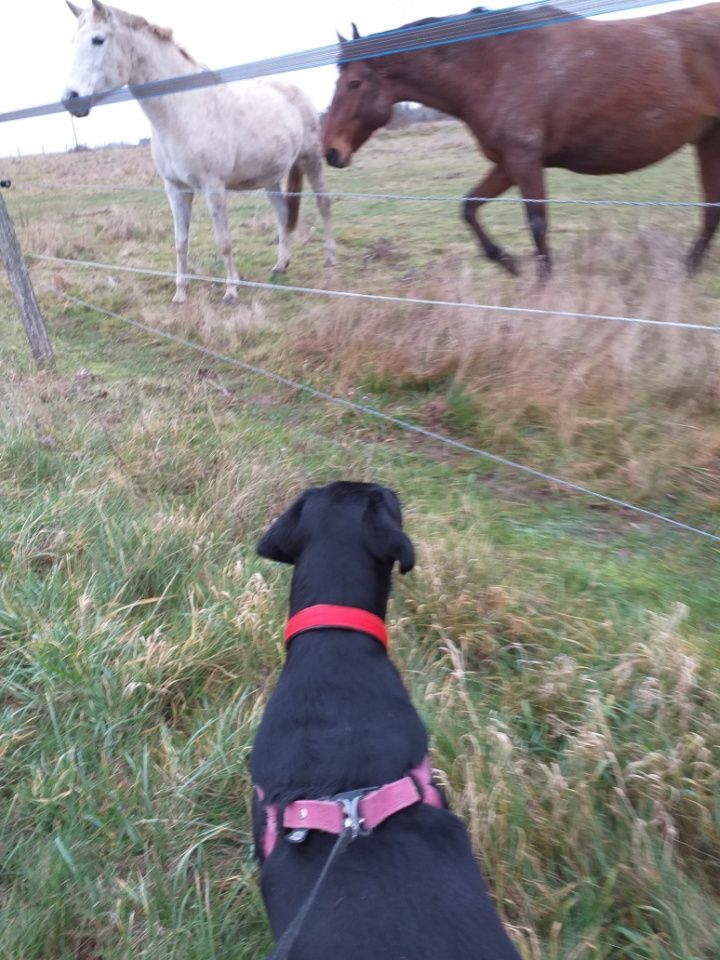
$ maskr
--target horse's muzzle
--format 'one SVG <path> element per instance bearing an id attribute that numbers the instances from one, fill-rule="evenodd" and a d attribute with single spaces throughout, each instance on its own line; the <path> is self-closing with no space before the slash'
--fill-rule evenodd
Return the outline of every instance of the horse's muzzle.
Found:
<path id="1" fill-rule="evenodd" d="M 336 148 L 332 147 L 325 152 L 325 158 L 328 164 L 337 168 L 344 168 L 350 165 L 350 155 L 343 157 L 339 151 Z"/>
<path id="2" fill-rule="evenodd" d="M 66 91 L 62 99 L 63 106 L 76 118 L 87 117 L 90 111 L 89 97 L 81 97 L 77 91 Z"/>

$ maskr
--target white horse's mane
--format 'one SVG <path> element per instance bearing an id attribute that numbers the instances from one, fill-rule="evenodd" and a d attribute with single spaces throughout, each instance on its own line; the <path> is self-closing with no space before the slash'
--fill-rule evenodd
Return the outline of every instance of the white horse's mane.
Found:
<path id="1" fill-rule="evenodd" d="M 132 14 L 115 7 L 109 7 L 121 22 L 132 29 L 139 29 L 146 28 L 160 40 L 173 44 L 186 60 L 195 65 L 200 66 L 193 56 L 181 45 L 175 40 L 172 29 L 154 24 L 139 15 Z"/>

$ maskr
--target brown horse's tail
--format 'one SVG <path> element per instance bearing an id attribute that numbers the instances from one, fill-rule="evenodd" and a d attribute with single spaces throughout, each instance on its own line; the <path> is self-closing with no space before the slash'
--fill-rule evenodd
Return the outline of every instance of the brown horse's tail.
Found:
<path id="1" fill-rule="evenodd" d="M 294 163 L 289 172 L 287 184 L 287 228 L 289 232 L 294 231 L 298 223 L 301 197 L 303 182 L 303 172 L 297 162 Z"/>

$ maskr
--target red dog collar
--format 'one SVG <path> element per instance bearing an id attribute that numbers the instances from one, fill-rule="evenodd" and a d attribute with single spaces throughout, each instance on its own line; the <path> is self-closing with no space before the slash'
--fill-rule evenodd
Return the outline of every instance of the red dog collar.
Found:
<path id="1" fill-rule="evenodd" d="M 285 631 L 285 641 L 286 645 L 298 634 L 312 629 L 333 628 L 348 629 L 366 633 L 375 638 L 387 649 L 388 643 L 387 629 L 383 620 L 371 612 L 358 608 L 337 605 L 319 604 L 303 609 L 289 619 Z"/>

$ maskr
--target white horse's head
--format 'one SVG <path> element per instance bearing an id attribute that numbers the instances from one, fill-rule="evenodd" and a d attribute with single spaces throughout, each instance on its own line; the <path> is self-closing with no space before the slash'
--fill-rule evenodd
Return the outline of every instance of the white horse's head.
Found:
<path id="1" fill-rule="evenodd" d="M 78 19 L 78 28 L 74 40 L 74 56 L 68 79 L 62 97 L 63 103 L 72 114 L 79 117 L 88 116 L 92 102 L 85 99 L 101 92 L 121 87 L 129 82 L 132 60 L 131 44 L 128 29 L 132 16 L 107 5 L 98 0 L 92 0 L 92 6 L 84 10 L 67 0 L 68 7 Z"/>

